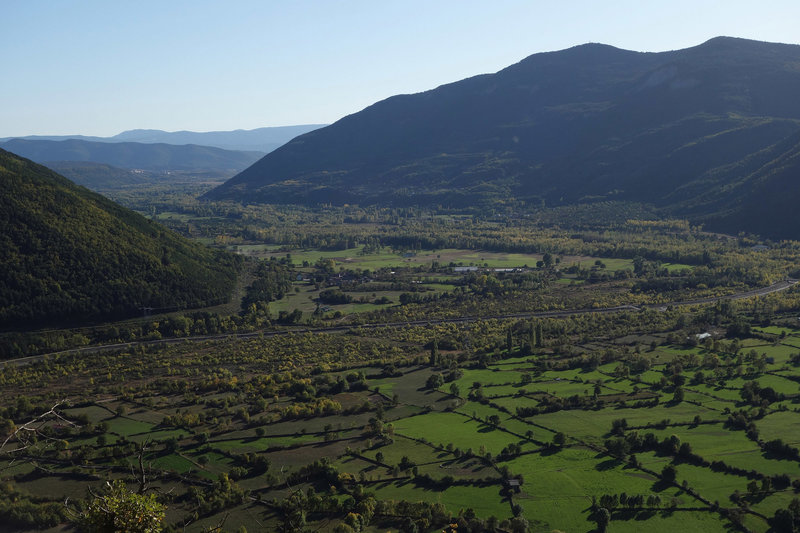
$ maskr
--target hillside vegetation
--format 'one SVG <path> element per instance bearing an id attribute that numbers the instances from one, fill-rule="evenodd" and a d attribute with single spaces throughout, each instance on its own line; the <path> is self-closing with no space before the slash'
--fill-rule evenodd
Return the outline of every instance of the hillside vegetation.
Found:
<path id="1" fill-rule="evenodd" d="M 95 191 L 104 190 L 112 190 L 132 186 L 140 186 L 149 185 L 153 180 L 150 173 L 146 173 L 142 171 L 136 172 L 101 163 L 74 161 L 56 161 L 47 163 L 47 167 L 77 184 Z"/>
<path id="2" fill-rule="evenodd" d="M 74 323 L 91 319 L 127 316 L 141 312 L 140 307 L 192 307 L 227 299 L 236 277 L 236 261 L 234 257 L 190 242 L 153 222 L 73 183 L 46 168 L 0 149 L 0 250 L 0 325 L 23 327 L 54 323 Z"/>

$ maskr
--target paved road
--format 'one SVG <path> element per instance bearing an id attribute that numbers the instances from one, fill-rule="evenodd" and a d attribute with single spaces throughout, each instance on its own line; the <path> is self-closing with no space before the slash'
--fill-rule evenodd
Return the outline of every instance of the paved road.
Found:
<path id="1" fill-rule="evenodd" d="M 24 365 L 57 355 L 88 353 L 110 353 L 123 351 L 139 346 L 165 345 L 214 340 L 239 339 L 246 339 L 304 333 L 333 333 L 347 331 L 356 327 L 363 329 L 374 329 L 388 327 L 427 326 L 446 323 L 468 323 L 481 320 L 500 319 L 538 318 L 558 318 L 581 314 L 596 313 L 605 314 L 647 308 L 663 311 L 670 307 L 714 303 L 721 300 L 735 300 L 764 295 L 788 289 L 799 281 L 794 279 L 788 279 L 766 287 L 720 297 L 715 297 L 641 306 L 626 305 L 602 308 L 588 308 L 568 310 L 518 313 L 476 317 L 468 316 L 449 318 L 417 320 L 405 322 L 369 324 L 273 331 L 260 331 L 245 333 L 221 335 L 198 336 L 141 341 L 77 348 L 63 351 L 18 358 L 0 362 L 3 365 Z"/>

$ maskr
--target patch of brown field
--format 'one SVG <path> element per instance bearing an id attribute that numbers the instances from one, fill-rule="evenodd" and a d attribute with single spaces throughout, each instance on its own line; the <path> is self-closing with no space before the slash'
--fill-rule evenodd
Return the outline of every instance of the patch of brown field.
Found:
<path id="1" fill-rule="evenodd" d="M 657 478 L 649 474 L 641 472 L 624 472 L 624 474 L 628 476 L 641 478 L 644 479 L 651 481 L 655 481 L 658 479 Z"/>
<path id="2" fill-rule="evenodd" d="M 281 467 L 290 470 L 307 464 L 323 457 L 338 457 L 344 455 L 345 451 L 348 447 L 353 448 L 359 448 L 365 446 L 366 440 L 358 436 L 357 438 L 343 440 L 331 442 L 322 442 L 290 449 L 280 450 L 267 453 L 266 455 L 272 463 L 274 471 L 280 471 Z"/>
<path id="3" fill-rule="evenodd" d="M 143 408 L 139 408 L 129 412 L 127 416 L 136 420 L 154 424 L 159 424 L 164 418 L 164 413 L 151 410 Z"/>
<path id="4" fill-rule="evenodd" d="M 486 467 L 476 460 L 474 460 L 469 462 L 461 464 L 462 463 L 451 464 L 443 463 L 440 465 L 441 471 L 443 475 L 451 475 L 455 477 L 470 478 L 480 478 L 482 479 L 487 477 L 496 478 L 501 477 L 494 469 Z"/>
<path id="5" fill-rule="evenodd" d="M 345 392 L 334 395 L 332 399 L 340 403 L 343 409 L 347 409 L 353 407 L 361 405 L 365 399 L 372 403 L 377 403 L 377 400 L 373 399 L 374 394 Z"/>

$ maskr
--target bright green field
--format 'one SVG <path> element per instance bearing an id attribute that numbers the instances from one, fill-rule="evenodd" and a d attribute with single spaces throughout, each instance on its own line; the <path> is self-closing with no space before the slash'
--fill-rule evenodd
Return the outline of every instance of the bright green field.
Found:
<path id="1" fill-rule="evenodd" d="M 800 468 L 795 462 L 766 458 L 757 444 L 746 437 L 745 432 L 727 430 L 720 424 L 702 424 L 695 427 L 672 427 L 661 430 L 642 430 L 642 433 L 652 432 L 661 440 L 675 434 L 683 442 L 687 442 L 691 445 L 692 451 L 709 461 L 720 460 L 730 465 L 748 470 L 752 469 L 767 475 L 786 473 L 793 475 L 800 474 Z"/>
<path id="2" fill-rule="evenodd" d="M 521 383 L 523 372 L 511 370 L 481 370 L 464 369 L 462 377 L 455 381 L 462 391 L 467 391 L 472 388 L 473 383 L 478 382 L 484 385 L 503 385 L 508 384 L 512 385 Z"/>
<path id="3" fill-rule="evenodd" d="M 291 258 L 294 264 L 299 265 L 306 261 L 311 265 L 322 259 L 333 259 L 338 266 L 355 267 L 363 269 L 378 269 L 384 267 L 399 267 L 405 265 L 413 266 L 435 262 L 445 266 L 451 263 L 461 266 L 478 266 L 492 268 L 536 267 L 536 262 L 542 260 L 542 254 L 526 254 L 493 252 L 458 249 L 424 250 L 408 257 L 403 254 L 388 251 L 374 254 L 361 255 L 362 247 L 331 251 L 311 250 L 295 250 L 291 252 Z M 263 245 L 239 245 L 234 248 L 242 253 L 268 257 L 282 258 L 286 256 L 286 252 L 279 252 L 275 246 Z M 592 268 L 597 258 L 570 256 L 560 256 L 562 268 L 578 263 L 582 268 Z M 633 261 L 628 259 L 605 258 L 601 259 L 606 266 L 606 271 L 613 272 L 623 269 L 633 269 Z M 663 266 L 671 270 L 680 270 L 691 266 L 666 263 Z"/>
<path id="4" fill-rule="evenodd" d="M 648 494 L 658 493 L 664 502 L 676 496 L 686 504 L 694 505 L 694 499 L 685 495 L 679 497 L 675 488 L 661 488 L 654 478 L 643 472 L 621 466 L 617 461 L 604 457 L 598 457 L 596 452 L 583 448 L 567 448 L 554 453 L 525 455 L 504 463 L 516 474 L 522 474 L 524 478 L 523 496 L 515 498 L 525 509 L 526 515 L 549 524 L 538 531 L 548 531 L 555 528 L 565 531 L 590 531 L 594 524 L 588 521 L 588 510 L 592 496 L 598 497 L 606 493 Z"/>
<path id="5" fill-rule="evenodd" d="M 169 454 L 171 455 L 157 457 L 152 461 L 152 465 L 157 468 L 172 470 L 182 473 L 197 469 L 197 466 L 187 459 L 176 454 Z"/>
<path id="6" fill-rule="evenodd" d="M 532 432 L 534 439 L 541 442 L 548 443 L 552 442 L 554 432 L 532 425 L 522 420 L 515 419 L 507 414 L 489 407 L 471 402 L 456 410 L 471 416 L 474 413 L 483 417 L 495 414 L 499 416 L 500 420 L 500 427 L 519 436 L 517 442 L 521 442 L 529 432 Z"/>
<path id="7" fill-rule="evenodd" d="M 519 438 L 501 430 L 492 428 L 455 413 L 443 413 L 433 412 L 427 414 L 399 420 L 394 424 L 396 433 L 418 439 L 426 439 L 429 443 L 446 445 L 450 443 L 462 450 L 472 449 L 477 454 L 481 445 L 485 446 L 487 451 L 495 455 L 510 443 L 517 442 Z M 525 444 L 523 450 L 531 445 Z"/>
<path id="8" fill-rule="evenodd" d="M 441 453 L 434 450 L 431 447 L 397 435 L 394 444 L 381 446 L 366 451 L 362 454 L 371 459 L 375 460 L 378 453 L 383 454 L 383 463 L 393 466 L 399 464 L 403 457 L 407 457 L 413 462 L 418 465 L 432 463 L 441 463 L 443 459 L 452 460 L 452 455 L 446 454 L 444 458 L 440 457 Z"/>
<path id="9" fill-rule="evenodd" d="M 676 422 L 691 422 L 696 415 L 700 415 L 703 419 L 712 419 L 717 416 L 715 412 L 691 404 L 683 403 L 675 406 L 660 405 L 656 407 L 644 409 L 627 408 L 621 409 L 608 408 L 599 410 L 566 410 L 534 416 L 527 419 L 551 429 L 592 442 L 601 443 L 610 431 L 613 420 L 625 418 L 630 426 L 637 426 L 666 419 Z"/>
<path id="10" fill-rule="evenodd" d="M 756 425 L 759 431 L 760 438 L 766 441 L 777 439 L 781 439 L 785 442 L 797 446 L 800 442 L 800 417 L 797 413 L 790 411 L 772 413 L 760 420 L 756 421 Z"/>
<path id="11" fill-rule="evenodd" d="M 608 533 L 639 533 L 644 530 L 655 532 L 707 533 L 728 533 L 733 530 L 721 519 L 717 513 L 696 511 L 664 511 L 653 513 L 641 514 L 631 519 L 622 519 L 615 513 L 614 518 L 608 528 Z M 757 519 L 760 523 L 763 527 L 763 521 Z"/>

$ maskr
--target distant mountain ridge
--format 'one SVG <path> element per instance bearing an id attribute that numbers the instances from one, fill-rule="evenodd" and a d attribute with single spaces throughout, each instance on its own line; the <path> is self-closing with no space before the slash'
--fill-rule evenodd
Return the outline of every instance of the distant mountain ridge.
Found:
<path id="1" fill-rule="evenodd" d="M 249 130 L 216 131 L 204 132 L 182 131 L 169 132 L 155 129 L 140 129 L 128 130 L 110 137 L 103 137 L 76 135 L 66 135 L 56 136 L 38 135 L 0 138 L 0 143 L 14 139 L 60 141 L 72 139 L 95 142 L 115 142 L 162 143 L 180 145 L 191 144 L 216 147 L 228 150 L 243 151 L 257 151 L 267 153 L 277 148 L 297 136 L 324 126 L 323 124 L 308 124 L 273 127 L 266 127 Z"/>
<path id="2" fill-rule="evenodd" d="M 52 161 L 73 161 L 101 163 L 127 169 L 141 169 L 154 171 L 175 170 L 199 170 L 216 169 L 239 170 L 245 168 L 263 156 L 265 152 L 247 152 L 227 150 L 207 146 L 125 142 L 113 143 L 69 139 L 61 141 L 14 139 L 0 143 L 0 147 L 14 153 L 42 164 Z"/>
<path id="3" fill-rule="evenodd" d="M 599 44 L 580 45 L 566 50 L 536 54 L 494 74 L 476 76 L 418 94 L 393 96 L 324 128 L 297 137 L 206 195 L 206 199 L 285 203 L 348 203 L 398 205 L 441 205 L 459 207 L 512 200 L 553 205 L 613 199 L 651 203 L 673 215 L 685 216 L 715 229 L 727 231 L 752 230 L 768 236 L 800 236 L 800 221 L 789 220 L 778 208 L 800 197 L 800 190 L 791 179 L 798 177 L 797 143 L 792 141 L 800 132 L 800 46 L 718 37 L 693 48 L 661 53 L 637 53 Z M 752 198 L 759 198 L 757 216 Z"/>

